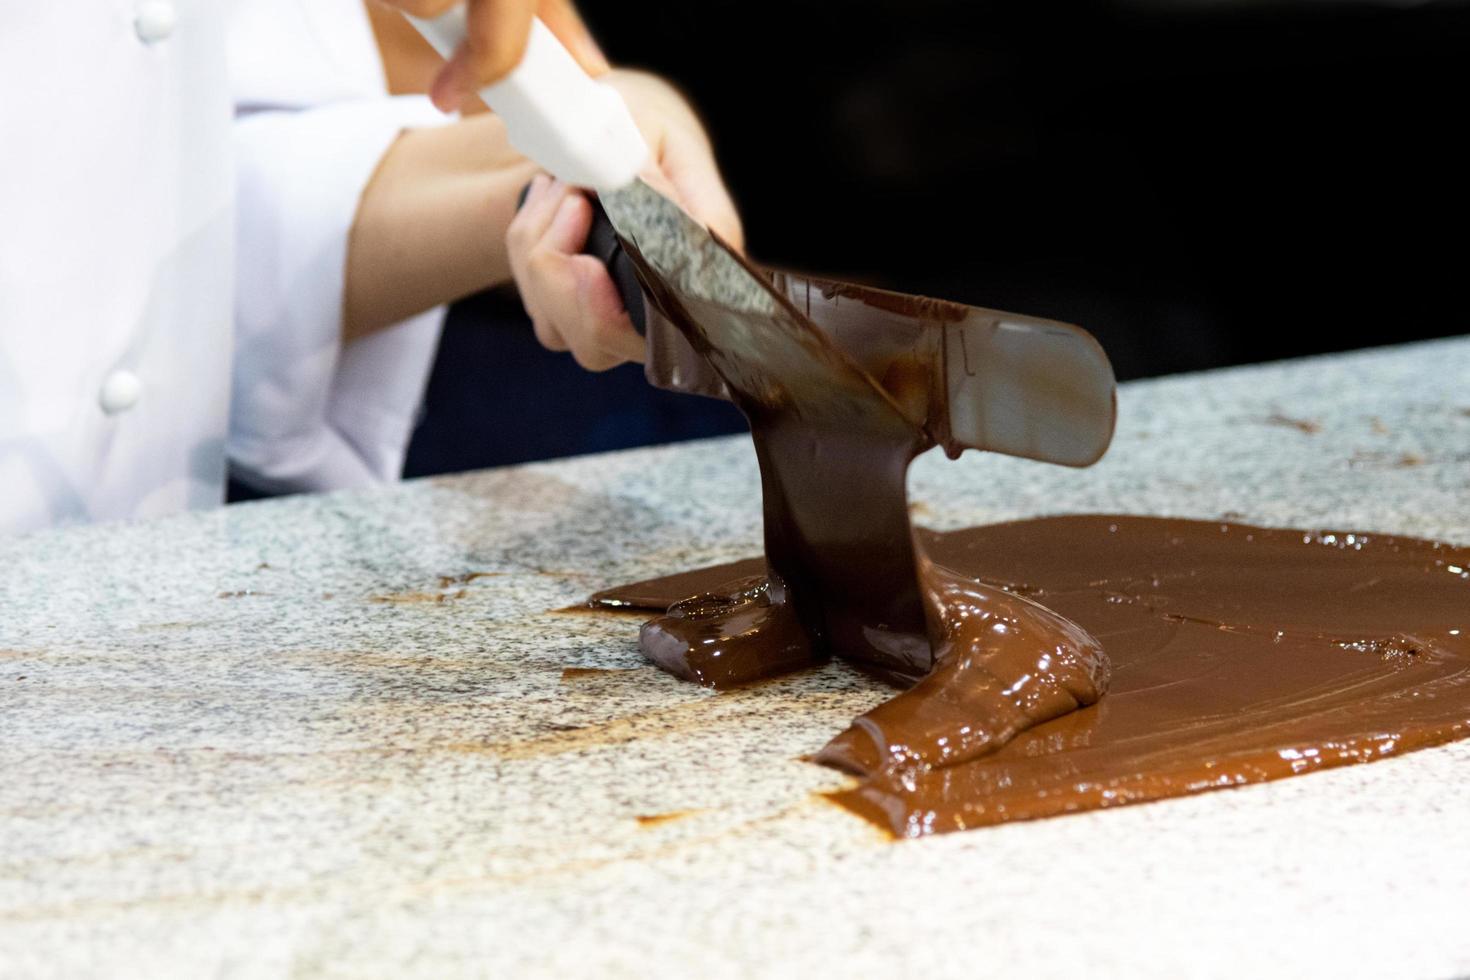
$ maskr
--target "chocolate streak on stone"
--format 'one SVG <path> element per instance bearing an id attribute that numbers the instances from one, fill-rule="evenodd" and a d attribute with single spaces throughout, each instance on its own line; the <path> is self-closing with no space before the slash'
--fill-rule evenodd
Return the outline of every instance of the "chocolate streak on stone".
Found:
<path id="1" fill-rule="evenodd" d="M 711 586 L 764 575 L 766 564 L 763 558 L 741 560 L 685 573 L 666 576 L 644 583 L 634 583 L 596 594 L 587 603 L 588 607 L 596 609 L 650 609 L 665 610 L 676 602 L 707 591 Z"/>
<path id="2" fill-rule="evenodd" d="M 1068 516 L 919 536 L 932 596 L 953 609 L 946 587 L 969 588 L 1008 626 L 1032 608 L 1017 595 L 1022 592 L 1054 611 L 1036 625 L 1040 636 L 1059 622 L 1076 623 L 1105 647 L 1112 666 L 1110 693 L 1096 704 L 1032 727 L 987 754 L 954 763 L 945 738 L 1015 727 L 1015 701 L 972 696 L 976 685 L 960 685 L 969 699 L 960 712 L 950 702 L 955 686 L 926 681 L 862 716 L 817 757 L 862 776 L 858 788 L 832 794 L 833 800 L 907 838 L 1252 784 L 1410 751 L 1470 736 L 1470 549 L 1378 534 L 1267 529 L 1236 524 L 1119 516 Z M 643 582 L 634 590 L 655 609 L 692 584 L 712 585 L 718 573 L 702 584 L 685 574 L 674 590 Z M 1034 689 L 1043 697 L 1066 699 L 1064 689 L 1048 681 Z M 1016 677 L 1014 666 L 1001 661 L 996 677 Z"/>
<path id="3" fill-rule="evenodd" d="M 1294 418 L 1280 413 L 1274 413 L 1265 419 L 1266 424 L 1293 428 L 1307 435 L 1314 435 L 1321 431 L 1321 423 L 1311 420 Z"/>

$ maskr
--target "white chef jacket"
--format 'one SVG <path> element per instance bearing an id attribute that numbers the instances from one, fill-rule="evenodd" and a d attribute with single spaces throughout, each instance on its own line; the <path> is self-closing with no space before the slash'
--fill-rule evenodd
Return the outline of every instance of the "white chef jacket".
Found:
<path id="1" fill-rule="evenodd" d="M 0 6 L 0 533 L 63 522 L 149 516 L 220 503 L 228 456 L 243 480 L 268 489 L 321 489 L 395 479 L 437 339 L 438 311 L 342 348 L 339 338 L 346 243 L 358 199 L 382 154 L 403 127 L 439 121 L 424 99 L 388 99 L 365 13 L 356 0 L 52 0 Z"/>

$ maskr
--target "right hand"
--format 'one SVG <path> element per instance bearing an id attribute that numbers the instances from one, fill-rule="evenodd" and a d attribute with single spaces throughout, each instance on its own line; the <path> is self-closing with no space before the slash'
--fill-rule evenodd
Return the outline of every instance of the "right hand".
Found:
<path id="1" fill-rule="evenodd" d="M 570 351 L 579 366 L 591 371 L 603 371 L 629 361 L 644 361 L 645 342 L 633 326 L 610 275 L 597 257 L 579 253 L 585 245 L 592 220 L 592 205 L 578 189 L 540 173 L 533 178 L 526 200 L 509 227 L 507 239 L 510 262 L 522 299 L 539 342 L 551 351 Z"/>
<path id="2" fill-rule="evenodd" d="M 533 18 L 539 17 L 589 74 L 596 76 L 609 71 L 609 64 L 586 28 L 571 0 L 467 0 L 467 38 L 438 74 L 430 89 L 431 100 L 443 112 L 455 112 L 470 95 L 504 77 L 520 63 L 527 45 Z M 461 0 L 381 0 L 411 15 L 427 18 L 438 16 L 455 6 Z"/>
<path id="3" fill-rule="evenodd" d="M 599 372 L 628 361 L 644 361 L 645 342 L 632 325 L 608 271 L 597 258 L 582 253 L 592 221 L 592 206 L 580 190 L 541 174 L 534 179 L 524 205 L 508 227 L 507 241 L 510 263 L 523 302 L 532 319 L 538 341 L 553 351 L 569 351 L 582 367 Z M 642 176 L 739 251 L 744 248 L 740 219 L 719 173 L 708 138 L 695 113 L 674 88 L 660 78 L 640 72 L 612 71 L 606 78 L 623 96 L 654 155 Z"/>

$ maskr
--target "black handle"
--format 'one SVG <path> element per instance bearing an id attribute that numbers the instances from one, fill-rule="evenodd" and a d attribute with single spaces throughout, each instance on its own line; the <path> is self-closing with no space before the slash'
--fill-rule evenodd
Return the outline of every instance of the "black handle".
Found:
<path id="1" fill-rule="evenodd" d="M 622 247 L 621 243 L 605 211 L 594 194 L 587 197 L 593 208 L 593 219 L 582 254 L 592 255 L 599 259 L 607 269 L 632 323 L 640 334 L 646 333 L 646 307 L 642 288 L 635 271 L 633 263 Z M 529 183 L 520 193 L 517 203 L 517 211 L 523 205 L 530 189 Z"/>

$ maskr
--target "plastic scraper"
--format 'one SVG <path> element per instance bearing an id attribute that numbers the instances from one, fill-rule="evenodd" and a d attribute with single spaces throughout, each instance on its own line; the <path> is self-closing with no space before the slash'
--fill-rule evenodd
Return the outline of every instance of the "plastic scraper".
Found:
<path id="1" fill-rule="evenodd" d="M 1115 417 L 1115 379 L 1107 358 L 1091 335 L 1071 325 L 757 268 L 638 175 L 649 165 L 649 150 L 617 91 L 587 76 L 547 27 L 536 20 L 522 61 L 512 73 L 479 94 L 504 121 L 512 145 L 558 178 L 595 191 L 599 205 L 587 249 L 607 263 L 633 321 L 647 338 L 647 377 L 662 389 L 730 398 L 751 418 L 786 410 L 833 433 L 913 443 L 915 453 L 938 443 L 954 456 L 967 447 L 1077 467 L 1096 462 L 1110 443 Z M 866 619 L 894 624 L 893 654 L 872 657 L 903 673 L 923 672 L 927 643 L 911 643 L 918 600 L 907 513 L 865 513 L 863 486 L 881 477 L 848 467 L 831 451 L 810 465 L 833 467 L 830 479 L 852 487 L 844 532 L 894 542 L 891 568 L 847 568 L 835 548 L 773 540 L 772 510 L 781 494 L 763 457 L 768 562 L 776 568 L 780 549 L 797 548 L 782 560 L 804 566 L 828 603 L 881 612 Z M 464 13 L 458 9 L 431 20 L 414 19 L 415 25 L 446 58 L 464 38 Z M 834 605 L 829 622 L 852 620 Z M 896 477 L 901 501 L 906 458 Z M 885 602 L 905 607 L 882 613 Z"/>

